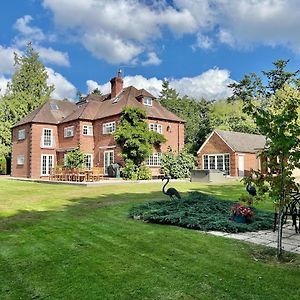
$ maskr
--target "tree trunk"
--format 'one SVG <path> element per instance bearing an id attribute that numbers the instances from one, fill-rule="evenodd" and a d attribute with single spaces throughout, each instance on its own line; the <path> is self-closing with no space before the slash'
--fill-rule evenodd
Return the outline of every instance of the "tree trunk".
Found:
<path id="1" fill-rule="evenodd" d="M 283 212 L 281 208 L 281 206 L 278 215 L 278 220 L 277 224 L 278 224 L 277 243 L 277 258 L 280 259 L 282 255 L 282 239 L 283 221 Z"/>

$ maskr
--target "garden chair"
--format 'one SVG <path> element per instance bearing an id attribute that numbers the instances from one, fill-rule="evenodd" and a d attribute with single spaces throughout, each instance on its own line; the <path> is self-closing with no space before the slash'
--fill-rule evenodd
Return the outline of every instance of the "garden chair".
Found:
<path id="1" fill-rule="evenodd" d="M 91 180 L 94 181 L 100 181 L 98 180 L 103 179 L 104 175 L 103 172 L 103 168 L 99 167 L 93 167 L 92 170 L 92 174 L 90 176 Z"/>
<path id="2" fill-rule="evenodd" d="M 75 170 L 74 176 L 75 174 L 75 181 L 80 182 L 85 181 L 86 177 L 86 175 L 84 171 L 84 170 L 77 168 Z"/>
<path id="3" fill-rule="evenodd" d="M 50 181 L 55 179 L 55 168 L 51 168 L 49 174 L 49 179 Z"/>
<path id="4" fill-rule="evenodd" d="M 55 169 L 54 174 L 54 180 L 61 181 L 62 179 L 62 167 L 57 166 Z"/>

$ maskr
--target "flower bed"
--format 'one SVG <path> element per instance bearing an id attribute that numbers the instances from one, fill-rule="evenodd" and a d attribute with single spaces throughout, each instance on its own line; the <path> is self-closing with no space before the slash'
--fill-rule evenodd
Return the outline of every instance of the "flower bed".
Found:
<path id="1" fill-rule="evenodd" d="M 192 193 L 188 196 L 181 200 L 163 201 L 146 203 L 134 206 L 130 209 L 129 216 L 136 219 L 140 219 L 148 222 L 175 225 L 177 226 L 206 231 L 212 230 L 228 232 L 237 232 L 254 231 L 267 229 L 271 229 L 273 224 L 273 213 L 263 211 L 255 208 L 251 208 L 254 214 L 249 224 L 233 222 L 231 219 L 231 208 L 234 202 L 230 201 L 226 201 L 200 193 Z"/>

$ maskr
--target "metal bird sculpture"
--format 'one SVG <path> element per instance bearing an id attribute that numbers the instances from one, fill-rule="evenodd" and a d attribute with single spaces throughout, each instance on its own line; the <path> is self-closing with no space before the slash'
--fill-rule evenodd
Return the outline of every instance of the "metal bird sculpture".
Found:
<path id="1" fill-rule="evenodd" d="M 257 192 L 256 193 L 256 188 L 252 185 L 251 184 L 247 184 L 246 189 L 248 193 L 252 196 L 256 196 Z"/>
<path id="2" fill-rule="evenodd" d="M 164 194 L 168 196 L 172 199 L 174 199 L 175 196 L 177 199 L 181 199 L 180 193 L 174 188 L 168 188 L 165 192 L 165 188 L 166 186 L 169 182 L 170 178 L 168 177 L 163 177 L 162 180 L 163 182 L 166 178 L 167 182 L 164 185 L 162 191 Z"/>

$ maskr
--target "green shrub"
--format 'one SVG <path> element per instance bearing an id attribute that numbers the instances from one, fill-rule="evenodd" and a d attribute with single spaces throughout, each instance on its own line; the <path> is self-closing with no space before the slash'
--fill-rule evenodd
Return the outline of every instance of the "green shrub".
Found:
<path id="1" fill-rule="evenodd" d="M 129 159 L 127 160 L 126 161 L 125 166 L 121 168 L 120 173 L 121 171 L 121 176 L 126 179 L 136 180 L 137 178 L 137 174 L 136 170 L 137 168 L 133 161 Z"/>
<path id="2" fill-rule="evenodd" d="M 143 164 L 139 167 L 136 166 L 132 160 L 127 160 L 125 165 L 122 169 L 121 167 L 121 176 L 126 179 L 135 180 L 147 180 L 151 179 L 151 172 L 149 168 Z"/>
<path id="3" fill-rule="evenodd" d="M 7 173 L 7 164 L 5 156 L 0 156 L 0 175 L 6 175 Z"/>
<path id="4" fill-rule="evenodd" d="M 138 169 L 137 172 L 138 170 L 138 179 L 141 180 L 148 180 L 152 178 L 150 169 L 145 165 L 141 165 Z"/>
<path id="5" fill-rule="evenodd" d="M 77 148 L 77 149 L 72 150 L 67 153 L 66 166 L 66 167 L 71 168 L 82 168 L 85 160 L 85 154 L 82 152 Z"/>
<path id="6" fill-rule="evenodd" d="M 190 176 L 190 173 L 193 168 L 195 168 L 196 164 L 196 159 L 192 154 L 185 152 L 187 151 L 183 151 L 178 155 L 174 154 L 172 151 L 168 151 L 162 155 L 161 162 L 161 166 L 162 170 L 166 176 L 177 179 L 178 178 L 186 178 Z"/>
<path id="7" fill-rule="evenodd" d="M 148 222 L 175 225 L 177 226 L 206 231 L 213 230 L 227 232 L 237 232 L 254 231 L 267 229 L 271 229 L 273 225 L 273 213 L 267 212 L 251 207 L 254 213 L 251 224 L 236 223 L 230 220 L 231 213 L 230 208 L 234 205 L 232 201 L 221 200 L 201 193 L 192 193 L 188 196 L 180 200 L 164 201 L 146 203 L 132 207 L 129 213 L 129 217 L 137 217 Z"/>

